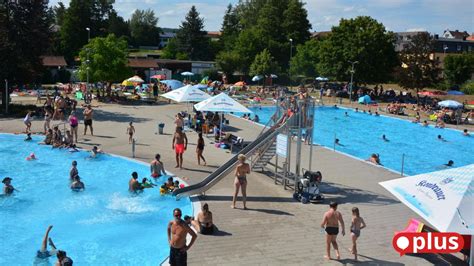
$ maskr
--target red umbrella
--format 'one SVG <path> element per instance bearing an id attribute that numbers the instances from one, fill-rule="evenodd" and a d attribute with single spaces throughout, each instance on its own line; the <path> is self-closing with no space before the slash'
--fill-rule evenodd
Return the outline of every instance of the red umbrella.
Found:
<path id="1" fill-rule="evenodd" d="M 166 79 L 166 75 L 160 74 L 156 74 L 158 75 L 151 76 L 151 78 L 156 79 L 165 80 Z"/>

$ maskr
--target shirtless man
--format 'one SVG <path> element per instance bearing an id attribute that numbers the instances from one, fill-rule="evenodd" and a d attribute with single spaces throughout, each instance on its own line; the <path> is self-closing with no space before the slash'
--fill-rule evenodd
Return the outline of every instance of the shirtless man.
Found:
<path id="1" fill-rule="evenodd" d="M 177 165 L 174 167 L 176 168 L 180 167 L 178 168 L 182 169 L 183 159 L 183 154 L 186 149 L 187 149 L 188 141 L 186 134 L 182 132 L 182 128 L 178 126 L 174 135 L 172 143 L 172 149 L 175 150 L 176 155 L 176 159 Z"/>
<path id="2" fill-rule="evenodd" d="M 246 158 L 246 156 L 242 154 L 239 154 L 238 157 L 239 163 L 236 168 L 235 175 L 236 177 L 234 182 L 235 188 L 232 205 L 230 207 L 235 208 L 236 199 L 239 192 L 239 189 L 242 188 L 243 203 L 244 209 L 247 209 L 246 204 L 246 194 L 247 182 L 246 175 L 250 173 L 250 168 L 249 164 L 245 162 Z"/>
<path id="3" fill-rule="evenodd" d="M 192 221 L 193 226 L 195 226 L 196 230 L 200 233 L 204 235 L 212 235 L 214 232 L 214 226 L 213 222 L 212 213 L 213 212 L 209 211 L 209 207 L 207 203 L 205 203 L 202 207 L 202 211 L 198 213 L 197 218 L 197 219 Z"/>
<path id="4" fill-rule="evenodd" d="M 173 212 L 174 220 L 169 222 L 167 231 L 170 247 L 169 264 L 172 266 L 187 266 L 187 252 L 196 240 L 197 236 L 195 232 L 188 226 L 186 224 L 181 218 L 182 213 L 180 209 L 176 208 Z M 189 245 L 186 245 L 186 237 L 188 233 L 192 237 Z"/>
<path id="5" fill-rule="evenodd" d="M 176 126 L 177 127 L 181 127 L 183 130 L 184 126 L 184 120 L 181 115 L 182 114 L 178 113 L 175 118 L 175 122 L 174 122 Z"/>
<path id="6" fill-rule="evenodd" d="M 87 106 L 83 113 L 84 117 L 84 124 L 85 126 L 84 131 L 84 135 L 86 135 L 87 129 L 89 126 L 90 128 L 91 135 L 93 135 L 92 119 L 93 117 L 93 110 L 91 107 L 91 105 L 87 105 Z"/>
<path id="7" fill-rule="evenodd" d="M 155 159 L 150 163 L 150 167 L 151 175 L 153 178 L 158 178 L 163 175 L 166 175 L 166 171 L 164 170 L 164 166 L 162 162 L 160 160 L 161 157 L 160 154 L 156 154 L 155 157 Z"/>
<path id="8" fill-rule="evenodd" d="M 11 185 L 11 181 L 13 179 L 9 177 L 5 177 L 2 181 L 3 185 L 4 183 L 3 191 L 4 195 L 11 195 L 16 189 Z"/>
<path id="9" fill-rule="evenodd" d="M 326 238 L 326 252 L 325 259 L 331 259 L 330 252 L 330 245 L 332 244 L 336 252 L 337 259 L 340 259 L 340 254 L 338 249 L 338 245 L 336 239 L 339 232 L 339 223 L 342 228 L 342 236 L 346 235 L 345 234 L 345 228 L 343 219 L 341 213 L 337 211 L 337 202 L 330 202 L 330 209 L 324 214 L 321 226 L 327 233 Z"/>
<path id="10" fill-rule="evenodd" d="M 133 172 L 132 174 L 132 178 L 129 181 L 129 192 L 134 193 L 138 193 L 142 188 L 139 182 L 138 181 L 138 176 L 137 172 Z"/>

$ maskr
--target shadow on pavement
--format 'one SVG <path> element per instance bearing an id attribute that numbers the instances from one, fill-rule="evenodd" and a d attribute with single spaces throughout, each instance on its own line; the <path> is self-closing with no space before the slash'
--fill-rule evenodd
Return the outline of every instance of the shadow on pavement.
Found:
<path id="1" fill-rule="evenodd" d="M 225 231 L 223 231 L 219 229 L 217 229 L 217 231 L 212 235 L 210 236 L 232 236 L 232 234 Z"/>
<path id="2" fill-rule="evenodd" d="M 251 197 L 247 197 L 247 201 L 250 202 L 281 202 L 296 203 L 300 203 L 296 201 L 291 197 L 275 197 L 255 196 L 249 196 Z M 207 201 L 232 201 L 232 196 L 216 195 L 205 195 L 207 196 L 203 196 L 199 197 L 202 198 Z M 239 200 L 241 200 L 241 197 L 239 197 Z"/>
<path id="3" fill-rule="evenodd" d="M 350 187 L 345 187 L 339 184 L 328 182 L 323 181 L 324 185 L 321 187 L 321 191 L 326 197 L 328 199 L 336 201 L 340 204 L 345 203 L 361 203 L 375 205 L 382 205 L 399 204 L 400 202 L 388 197 L 366 190 Z"/>
<path id="4" fill-rule="evenodd" d="M 253 208 L 247 208 L 246 212 L 247 211 L 255 211 L 264 213 L 269 214 L 276 215 L 280 215 L 295 216 L 291 213 L 285 212 L 286 211 L 276 210 L 269 209 Z"/>
<path id="5" fill-rule="evenodd" d="M 98 121 L 102 121 L 123 122 L 132 122 L 137 123 L 142 122 L 149 121 L 152 119 L 145 118 L 135 117 L 131 115 L 122 113 L 112 112 L 107 111 L 99 109 L 95 109 L 94 112 L 94 116 L 93 120 Z"/>
<path id="6" fill-rule="evenodd" d="M 402 266 L 405 264 L 401 263 L 394 262 L 383 260 L 378 259 L 363 255 L 359 254 L 357 255 L 360 257 L 362 257 L 369 260 L 369 261 L 358 262 L 354 260 L 349 260 L 352 261 L 354 264 L 359 263 L 365 265 L 381 265 L 398 266 Z"/>

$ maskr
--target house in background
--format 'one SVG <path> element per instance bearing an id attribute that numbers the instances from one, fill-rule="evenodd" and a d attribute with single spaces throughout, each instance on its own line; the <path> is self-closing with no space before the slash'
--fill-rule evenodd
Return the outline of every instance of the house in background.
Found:
<path id="1" fill-rule="evenodd" d="M 458 31 L 459 30 L 452 31 L 448 29 L 446 30 L 445 30 L 441 36 L 442 38 L 451 39 L 466 40 L 467 37 L 469 37 L 469 35 L 466 31 L 462 32 Z"/>

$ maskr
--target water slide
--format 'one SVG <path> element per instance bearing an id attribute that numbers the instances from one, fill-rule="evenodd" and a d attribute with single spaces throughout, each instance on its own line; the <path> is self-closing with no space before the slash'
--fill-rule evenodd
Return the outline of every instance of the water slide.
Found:
<path id="1" fill-rule="evenodd" d="M 228 161 L 217 169 L 202 181 L 196 184 L 173 191 L 173 195 L 178 199 L 182 197 L 194 195 L 201 194 L 209 189 L 235 169 L 238 162 L 238 154 L 236 154 Z M 267 142 L 276 137 L 279 132 L 278 129 L 270 128 L 256 139 L 241 150 L 239 154 L 243 154 L 249 157 L 257 150 L 261 147 L 268 143 Z"/>

